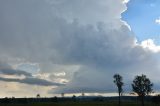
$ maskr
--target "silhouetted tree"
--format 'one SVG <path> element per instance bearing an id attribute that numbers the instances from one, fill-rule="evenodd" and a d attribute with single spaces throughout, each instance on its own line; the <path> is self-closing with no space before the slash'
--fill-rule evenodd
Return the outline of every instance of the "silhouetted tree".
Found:
<path id="1" fill-rule="evenodd" d="M 58 102 L 58 99 L 56 95 L 53 99 L 54 102 Z"/>
<path id="2" fill-rule="evenodd" d="M 61 96 L 63 99 L 65 94 L 63 92 L 62 94 L 61 92 Z"/>
<path id="3" fill-rule="evenodd" d="M 76 96 L 74 95 L 73 94 L 72 99 L 75 103 L 76 99 Z"/>
<path id="4" fill-rule="evenodd" d="M 40 98 L 40 94 L 37 94 L 36 97 L 39 98 Z"/>
<path id="5" fill-rule="evenodd" d="M 118 75 L 120 74 L 116 74 L 112 77 L 114 78 L 114 82 L 116 85 L 118 89 L 119 99 L 119 106 L 121 105 L 121 99 L 122 91 L 123 91 L 122 87 L 124 83 L 121 81 L 123 80 L 122 76 Z"/>
<path id="6" fill-rule="evenodd" d="M 141 76 L 136 76 L 134 80 L 133 79 L 132 88 L 135 93 L 138 93 L 136 94 L 140 97 L 141 101 L 141 105 L 144 106 L 144 97 L 153 91 L 152 86 L 153 88 L 153 83 L 151 83 L 150 79 L 146 77 L 147 76 L 142 74 Z"/>

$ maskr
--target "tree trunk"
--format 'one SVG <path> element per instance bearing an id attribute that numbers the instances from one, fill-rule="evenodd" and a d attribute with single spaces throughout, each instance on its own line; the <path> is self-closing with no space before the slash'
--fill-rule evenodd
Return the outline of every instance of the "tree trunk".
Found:
<path id="1" fill-rule="evenodd" d="M 144 96 L 141 96 L 141 106 L 144 106 Z"/>
<path id="2" fill-rule="evenodd" d="M 121 96 L 119 91 L 119 106 L 121 105 L 121 100 L 120 96 Z"/>

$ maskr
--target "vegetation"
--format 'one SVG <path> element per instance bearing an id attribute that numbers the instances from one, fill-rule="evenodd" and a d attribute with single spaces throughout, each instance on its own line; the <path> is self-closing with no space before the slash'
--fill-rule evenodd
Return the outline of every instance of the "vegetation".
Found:
<path id="1" fill-rule="evenodd" d="M 116 85 L 118 89 L 119 99 L 119 106 L 120 106 L 121 102 L 121 96 L 123 89 L 122 88 L 123 84 L 122 79 L 123 81 L 122 76 L 118 75 L 120 74 L 116 74 L 112 77 L 114 78 L 114 82 Z"/>
<path id="2" fill-rule="evenodd" d="M 38 103 L 34 103 L 20 104 L 0 104 L 0 106 L 116 106 L 118 105 L 116 101 L 106 102 L 108 101 L 88 101 L 74 102 L 71 101 L 67 102 L 50 102 Z M 125 102 L 124 101 L 123 106 L 139 106 L 139 103 L 133 102 Z M 154 104 L 150 102 L 145 104 L 147 106 L 153 106 Z"/>
<path id="3" fill-rule="evenodd" d="M 146 77 L 147 76 L 142 74 L 141 76 L 136 76 L 134 80 L 133 79 L 132 87 L 134 92 L 138 94 L 138 95 L 141 99 L 141 105 L 144 106 L 144 97 L 150 93 L 152 92 L 153 83 L 151 83 L 150 79 Z"/>

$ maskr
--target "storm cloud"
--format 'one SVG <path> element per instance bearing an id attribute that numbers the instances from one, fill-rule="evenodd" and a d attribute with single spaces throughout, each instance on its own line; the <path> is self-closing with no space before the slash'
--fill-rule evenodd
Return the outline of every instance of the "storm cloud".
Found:
<path id="1" fill-rule="evenodd" d="M 120 73 L 124 78 L 126 82 L 125 90 L 129 90 L 129 84 L 136 74 L 145 74 L 157 83 L 158 76 L 155 74 L 160 74 L 158 64 L 159 62 L 157 58 L 159 56 L 159 52 L 152 52 L 152 51 L 142 47 L 136 38 L 129 25 L 121 19 L 121 15 L 127 8 L 123 0 L 73 0 L 36 0 L 32 1 L 20 0 L 1 0 L 0 3 L 0 51 L 0 59 L 8 63 L 14 64 L 23 62 L 38 63 L 40 69 L 39 73 L 49 73 L 51 74 L 55 72 L 62 71 L 66 73 L 66 77 L 69 81 L 65 86 L 61 86 L 48 92 L 59 93 L 63 92 L 66 93 L 89 92 L 114 92 L 114 87 L 112 77 L 115 73 Z M 0 80 L 14 82 L 44 85 L 60 85 L 58 84 L 49 82 L 45 80 L 30 78 L 24 79 L 10 79 L 0 78 Z M 19 75 L 23 74 L 24 75 L 29 76 L 29 74 L 22 71 L 9 71 L 1 70 L 1 73 L 6 74 L 12 74 L 16 73 Z"/>

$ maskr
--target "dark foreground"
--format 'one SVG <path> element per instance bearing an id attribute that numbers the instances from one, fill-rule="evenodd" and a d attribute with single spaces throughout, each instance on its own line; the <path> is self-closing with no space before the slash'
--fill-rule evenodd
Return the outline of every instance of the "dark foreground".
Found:
<path id="1" fill-rule="evenodd" d="M 65 102 L 61 103 L 35 103 L 21 104 L 0 104 L 0 106 L 117 106 L 119 105 L 115 102 Z M 132 102 L 127 102 L 129 103 L 126 102 L 121 105 L 123 106 L 142 106 L 138 103 L 139 104 Z M 156 105 L 152 103 L 146 103 L 145 106 L 158 106 L 160 105 Z"/>
<path id="2" fill-rule="evenodd" d="M 59 98 L 56 97 L 52 98 L 6 98 L 0 99 L 0 106 L 118 106 L 118 104 L 117 97 L 87 97 L 83 98 L 81 97 L 63 98 Z M 141 106 L 140 102 L 137 97 L 122 97 L 122 101 L 121 106 Z M 152 97 L 147 97 L 149 98 L 145 98 L 145 106 L 160 106 L 159 101 L 160 103 L 159 97 L 157 100 Z"/>

